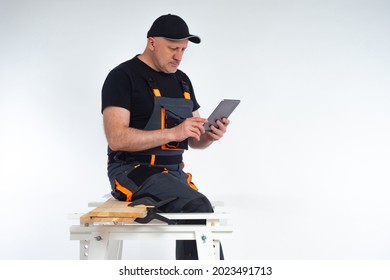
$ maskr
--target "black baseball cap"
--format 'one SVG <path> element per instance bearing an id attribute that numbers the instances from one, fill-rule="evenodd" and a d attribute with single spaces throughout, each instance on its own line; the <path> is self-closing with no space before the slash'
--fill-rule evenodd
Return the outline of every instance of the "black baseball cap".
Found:
<path id="1" fill-rule="evenodd" d="M 173 40 L 180 40 L 187 39 L 192 42 L 198 44 L 202 41 L 199 36 L 193 35 L 189 33 L 189 29 L 185 21 L 180 17 L 176 15 L 168 14 L 167 15 L 163 15 L 156 19 L 153 23 L 150 29 L 147 34 L 147 37 L 162 37 Z"/>

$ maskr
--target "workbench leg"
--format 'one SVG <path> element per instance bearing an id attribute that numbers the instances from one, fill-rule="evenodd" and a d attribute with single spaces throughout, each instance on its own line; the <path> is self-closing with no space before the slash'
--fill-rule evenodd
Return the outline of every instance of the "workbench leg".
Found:
<path id="1" fill-rule="evenodd" d="M 80 240 L 80 245 L 79 254 L 80 254 L 79 256 L 80 260 L 86 260 L 88 259 L 89 247 L 89 240 Z"/>
<path id="2" fill-rule="evenodd" d="M 108 259 L 111 260 L 121 260 L 122 258 L 122 252 L 123 244 L 123 240 L 109 240 L 108 247 Z"/>
<path id="3" fill-rule="evenodd" d="M 197 244 L 198 258 L 200 260 L 213 260 L 215 259 L 213 245 L 212 233 L 209 231 L 195 231 L 196 243 Z"/>
<path id="4" fill-rule="evenodd" d="M 109 253 L 108 255 L 109 249 L 109 233 L 105 233 L 101 232 L 99 233 L 95 232 L 97 233 L 92 233 L 89 240 L 88 257 L 87 255 L 88 260 L 101 260 L 108 259 Z"/>
<path id="5" fill-rule="evenodd" d="M 213 245 L 215 260 L 220 260 L 220 241 L 218 240 L 213 240 Z"/>

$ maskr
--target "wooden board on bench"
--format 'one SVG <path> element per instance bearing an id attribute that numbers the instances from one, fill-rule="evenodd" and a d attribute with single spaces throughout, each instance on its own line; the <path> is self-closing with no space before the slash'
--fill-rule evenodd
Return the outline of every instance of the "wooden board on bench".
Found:
<path id="1" fill-rule="evenodd" d="M 129 202 L 119 201 L 113 198 L 110 198 L 104 203 L 85 214 L 80 217 L 80 222 L 84 223 L 95 222 L 133 222 L 137 218 L 144 218 L 147 214 L 147 207 L 151 207 L 143 205 L 131 206 L 133 207 L 128 206 Z"/>

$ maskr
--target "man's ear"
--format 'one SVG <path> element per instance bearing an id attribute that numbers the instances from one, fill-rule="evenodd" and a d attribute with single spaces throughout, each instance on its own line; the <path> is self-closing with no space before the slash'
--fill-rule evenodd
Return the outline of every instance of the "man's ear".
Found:
<path id="1" fill-rule="evenodd" d="M 147 45 L 149 49 L 153 51 L 155 47 L 156 42 L 155 38 L 151 37 L 149 37 L 148 40 Z"/>

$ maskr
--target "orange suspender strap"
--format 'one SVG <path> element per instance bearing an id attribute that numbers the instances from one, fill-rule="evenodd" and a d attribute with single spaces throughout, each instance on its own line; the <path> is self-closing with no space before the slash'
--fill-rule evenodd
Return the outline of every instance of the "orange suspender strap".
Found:
<path id="1" fill-rule="evenodd" d="M 126 194 L 126 202 L 130 202 L 132 199 L 132 195 L 133 193 L 129 190 L 123 186 L 116 180 L 115 181 L 115 187 L 118 191 L 122 192 L 125 196 Z"/>
<path id="2" fill-rule="evenodd" d="M 154 96 L 161 96 L 161 94 L 155 83 L 152 78 L 148 78 L 150 79 L 147 79 L 147 81 L 149 85 L 153 92 Z"/>
<path id="3" fill-rule="evenodd" d="M 161 94 L 159 90 L 160 89 L 154 88 L 153 87 L 153 92 L 154 96 L 161 96 Z M 184 94 L 184 98 L 190 100 L 191 98 L 191 96 L 189 92 L 188 91 L 184 91 L 183 96 Z"/>
<path id="4" fill-rule="evenodd" d="M 183 80 L 181 82 L 182 85 L 184 98 L 190 100 L 191 98 L 189 85 Z"/>
<path id="5" fill-rule="evenodd" d="M 190 88 L 188 84 L 183 80 L 181 82 L 182 85 L 184 98 L 189 100 L 191 99 Z M 152 89 L 154 96 L 161 96 L 161 93 L 157 87 L 153 79 L 149 78 L 148 81 L 149 85 Z"/>
<path id="6" fill-rule="evenodd" d="M 191 96 L 189 92 L 185 91 L 184 94 L 184 98 L 190 100 L 191 98 Z"/>
<path id="7" fill-rule="evenodd" d="M 161 96 L 161 94 L 159 90 L 160 89 L 154 88 L 153 89 L 153 94 L 156 96 Z"/>

